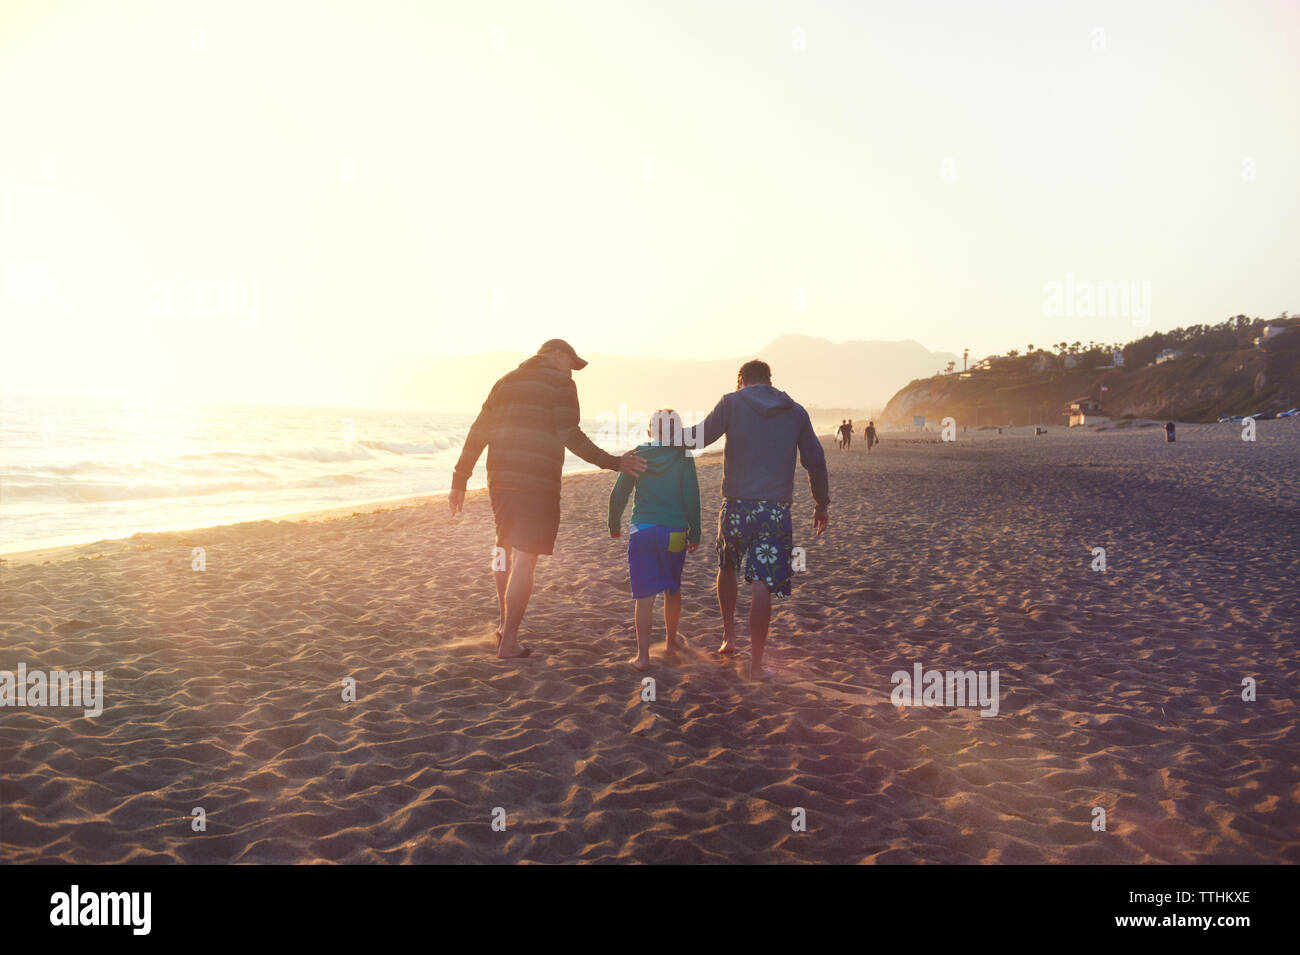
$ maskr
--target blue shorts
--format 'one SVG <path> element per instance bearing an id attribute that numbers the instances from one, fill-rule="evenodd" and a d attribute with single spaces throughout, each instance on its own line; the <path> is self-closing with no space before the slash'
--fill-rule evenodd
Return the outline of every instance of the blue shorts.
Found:
<path id="1" fill-rule="evenodd" d="M 789 502 L 726 499 L 719 515 L 718 535 L 716 543 L 720 568 L 728 568 L 738 575 L 742 570 L 746 582 L 763 581 L 770 592 L 780 597 L 791 596 L 791 582 L 792 523 Z"/>
<path id="2" fill-rule="evenodd" d="M 686 529 L 657 525 L 643 525 L 642 529 L 631 531 L 628 542 L 628 562 L 632 594 L 634 598 L 650 597 L 662 592 L 677 593 L 680 589 L 685 560 L 687 537 Z"/>

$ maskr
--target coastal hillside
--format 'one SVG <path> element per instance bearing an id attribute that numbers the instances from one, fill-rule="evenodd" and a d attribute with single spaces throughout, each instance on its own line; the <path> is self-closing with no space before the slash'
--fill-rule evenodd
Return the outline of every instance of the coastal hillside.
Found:
<path id="1" fill-rule="evenodd" d="M 1214 422 L 1219 416 L 1280 412 L 1300 403 L 1300 321 L 1284 315 L 1269 322 L 1238 316 L 1216 326 L 1199 326 L 1151 335 L 1122 347 L 1092 343 L 1086 349 L 1079 342 L 991 357 L 965 373 L 958 370 L 912 381 L 891 398 L 880 417 L 888 425 L 909 425 L 918 414 L 931 423 L 950 415 L 962 426 L 1066 424 L 1066 405 L 1079 399 L 1093 399 L 1097 417 L 1163 418 L 1191 422 Z"/>

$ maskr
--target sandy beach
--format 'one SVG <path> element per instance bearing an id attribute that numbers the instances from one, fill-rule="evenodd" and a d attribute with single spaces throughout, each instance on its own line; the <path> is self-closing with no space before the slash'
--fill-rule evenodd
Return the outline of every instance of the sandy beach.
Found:
<path id="1" fill-rule="evenodd" d="M 642 677 L 626 664 L 635 649 L 624 547 L 604 526 L 612 474 L 568 476 L 556 555 L 542 561 L 521 637 L 537 656 L 508 662 L 493 658 L 492 518 L 485 494 L 472 494 L 454 522 L 441 498 L 318 520 L 263 522 L 135 538 L 0 564 L 0 668 L 103 670 L 104 710 L 97 718 L 69 708 L 0 708 L 0 859 L 6 862 L 675 863 L 1300 863 L 1300 738 L 1295 697 L 1300 621 L 1300 424 L 1264 420 L 1252 444 L 1232 425 L 1183 425 L 1173 445 L 1155 428 L 1025 434 L 892 435 L 869 457 L 860 438 L 843 454 L 829 441 L 831 529 L 814 541 L 805 474 L 797 472 L 795 542 L 808 553 L 791 598 L 776 603 L 768 652 L 777 680 L 757 686 L 744 679 L 746 657 L 720 659 L 711 530 L 719 507 L 720 455 L 699 458 L 705 543 L 687 562 L 682 629 L 690 650 L 681 666 L 664 666 L 655 645 L 655 701 L 642 701 Z M 996 717 L 969 707 L 894 706 L 892 673 L 927 669 L 998 671 L 1001 696 Z M 1106 572 L 1091 570 L 1094 547 L 1106 548 Z M 1257 700 L 1242 701 L 1245 677 L 1257 681 Z M 791 828 L 795 809 L 805 810 L 806 832 Z M 355 679 L 356 701 L 343 700 L 344 679 Z"/>

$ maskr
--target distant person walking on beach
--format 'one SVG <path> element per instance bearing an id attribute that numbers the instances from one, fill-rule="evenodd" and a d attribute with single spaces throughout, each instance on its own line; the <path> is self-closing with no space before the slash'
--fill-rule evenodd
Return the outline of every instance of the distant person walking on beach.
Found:
<path id="1" fill-rule="evenodd" d="M 664 593 L 665 657 L 670 662 L 677 662 L 677 630 L 682 608 L 681 581 L 687 551 L 695 552 L 701 539 L 700 499 L 695 461 L 681 445 L 681 418 L 670 409 L 661 409 L 653 414 L 648 430 L 651 440 L 633 451 L 649 463 L 641 477 L 625 473 L 618 476 L 609 500 L 608 523 L 611 537 L 620 537 L 622 515 L 630 495 L 635 491 L 627 552 L 638 652 L 631 665 L 640 672 L 650 669 L 650 649 L 654 604 L 657 594 Z"/>
<path id="2" fill-rule="evenodd" d="M 847 433 L 848 424 L 847 419 L 842 419 L 842 423 L 836 431 L 838 449 L 845 450 L 847 443 Z"/>
<path id="3" fill-rule="evenodd" d="M 870 454 L 874 445 L 879 441 L 877 433 L 873 421 L 869 421 L 865 431 L 865 435 L 867 446 L 867 452 Z"/>
<path id="4" fill-rule="evenodd" d="M 579 427 L 580 409 L 572 372 L 588 365 L 565 340 L 551 339 L 537 353 L 495 383 L 470 430 L 454 472 L 447 504 L 453 517 L 463 509 L 467 481 L 484 447 L 488 447 L 487 468 L 488 492 L 497 528 L 493 567 L 500 615 L 497 629 L 499 658 L 528 657 L 532 649 L 518 645 L 518 630 L 531 595 L 538 556 L 552 554 L 559 525 L 561 476 L 566 448 L 588 462 L 608 470 L 637 475 L 646 469 L 646 461 L 633 453 L 617 457 L 598 448 Z"/>
<path id="5" fill-rule="evenodd" d="M 853 433 L 853 424 L 852 419 L 848 419 L 845 428 L 845 450 L 849 450 L 851 448 L 851 444 Z"/>
<path id="6" fill-rule="evenodd" d="M 684 445 L 702 449 L 726 435 L 722 486 L 723 504 L 720 512 L 716 545 L 719 561 L 717 588 L 724 635 L 719 653 L 735 653 L 734 617 L 738 593 L 738 576 L 742 571 L 750 587 L 751 679 L 761 679 L 771 674 L 762 664 L 771 611 L 771 595 L 787 596 L 791 593 L 792 505 L 796 453 L 807 474 L 816 505 L 813 523 L 816 536 L 828 526 L 829 487 L 826 457 L 805 409 L 771 385 L 771 368 L 763 361 L 747 361 L 739 370 L 736 391 L 725 395 L 701 424 L 684 430 Z"/>

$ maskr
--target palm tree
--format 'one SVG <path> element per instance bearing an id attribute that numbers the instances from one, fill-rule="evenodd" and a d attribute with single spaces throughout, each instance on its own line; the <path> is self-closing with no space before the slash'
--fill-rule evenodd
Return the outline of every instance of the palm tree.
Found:
<path id="1" fill-rule="evenodd" d="M 967 347 L 963 349 L 963 371 L 967 371 L 967 360 L 969 353 L 969 348 Z"/>

